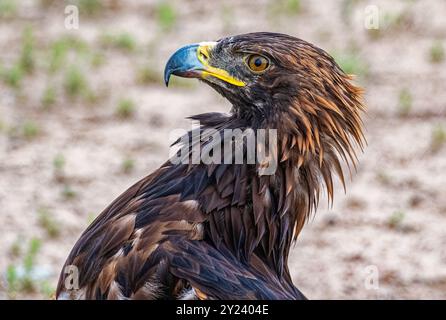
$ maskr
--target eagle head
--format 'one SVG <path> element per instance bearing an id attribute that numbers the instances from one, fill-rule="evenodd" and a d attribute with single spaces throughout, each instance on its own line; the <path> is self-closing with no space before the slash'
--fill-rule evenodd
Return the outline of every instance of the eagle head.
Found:
<path id="1" fill-rule="evenodd" d="M 258 120 L 272 120 L 293 107 L 297 113 L 316 115 L 327 110 L 336 113 L 341 117 L 353 113 L 355 117 L 363 107 L 361 100 L 361 90 L 350 83 L 351 76 L 345 74 L 330 55 L 323 50 L 303 40 L 284 34 L 259 32 L 227 37 L 214 42 L 204 42 L 183 47 L 176 51 L 168 61 L 165 69 L 164 78 L 167 85 L 172 74 L 177 76 L 198 78 L 211 86 L 231 102 L 236 112 L 245 117 L 254 117 Z"/>
<path id="2" fill-rule="evenodd" d="M 284 34 L 260 32 L 227 37 L 214 42 L 204 42 L 183 47 L 178 50 L 170 57 L 165 68 L 165 81 L 167 85 L 172 74 L 177 76 L 197 78 L 208 84 L 230 101 L 233 107 L 232 113 L 239 118 L 246 120 L 252 128 L 273 128 L 279 131 L 279 156 L 281 161 L 291 161 L 299 167 L 305 163 L 311 166 L 319 166 L 318 170 L 311 170 L 324 178 L 331 199 L 332 193 L 331 171 L 333 167 L 344 183 L 339 158 L 354 166 L 356 161 L 355 147 L 362 149 L 365 141 L 362 129 L 361 113 L 365 108 L 362 102 L 362 89 L 352 84 L 352 76 L 345 74 L 332 57 L 323 50 L 303 40 Z"/>

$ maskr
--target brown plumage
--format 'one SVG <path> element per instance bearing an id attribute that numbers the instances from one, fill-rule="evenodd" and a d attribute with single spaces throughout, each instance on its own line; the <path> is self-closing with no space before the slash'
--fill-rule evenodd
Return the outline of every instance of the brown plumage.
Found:
<path id="1" fill-rule="evenodd" d="M 214 129 L 222 138 L 221 145 L 235 143 L 224 135 L 227 129 L 277 129 L 278 145 L 267 145 L 255 136 L 255 148 L 266 150 L 279 165 L 272 175 L 261 174 L 264 163 L 258 162 L 254 164 L 195 163 L 176 164 L 169 160 L 153 173 L 135 184 L 105 209 L 82 235 L 64 265 L 75 265 L 79 269 L 78 289 L 67 286 L 68 275 L 62 270 L 57 291 L 58 298 L 111 299 L 300 299 L 305 298 L 292 282 L 287 263 L 291 243 L 298 235 L 307 219 L 317 206 L 321 189 L 325 186 L 329 199 L 333 198 L 333 178 L 336 174 L 344 184 L 341 162 L 354 165 L 356 161 L 355 149 L 363 147 L 361 91 L 326 52 L 302 40 L 287 35 L 268 33 L 253 33 L 221 39 L 217 42 L 184 47 L 172 56 L 166 67 L 166 84 L 171 74 L 198 78 L 211 86 L 231 102 L 233 108 L 229 114 L 210 113 L 191 117 L 201 122 L 201 130 Z M 213 144 L 209 140 L 203 139 L 188 146 L 186 158 L 191 161 L 194 146 L 205 147 Z"/>

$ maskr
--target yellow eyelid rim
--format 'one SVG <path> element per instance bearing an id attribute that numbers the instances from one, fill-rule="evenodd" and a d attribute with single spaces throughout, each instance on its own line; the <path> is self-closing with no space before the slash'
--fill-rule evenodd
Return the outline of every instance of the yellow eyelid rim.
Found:
<path id="1" fill-rule="evenodd" d="M 198 46 L 197 51 L 197 57 L 200 62 L 205 66 L 205 70 L 202 71 L 202 77 L 212 76 L 222 80 L 236 86 L 242 87 L 247 85 L 240 80 L 232 76 L 225 70 L 213 67 L 209 65 L 208 61 L 201 58 L 203 53 L 208 59 L 210 56 L 209 51 L 216 43 L 203 43 Z"/>

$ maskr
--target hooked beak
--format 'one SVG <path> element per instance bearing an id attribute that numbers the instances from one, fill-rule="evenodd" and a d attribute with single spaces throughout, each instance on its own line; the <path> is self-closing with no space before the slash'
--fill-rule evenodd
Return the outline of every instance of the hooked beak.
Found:
<path id="1" fill-rule="evenodd" d="M 236 86 L 245 86 L 245 83 L 229 74 L 226 70 L 209 66 L 210 52 L 216 44 L 215 42 L 205 42 L 197 44 L 188 45 L 177 50 L 169 59 L 166 65 L 164 73 L 164 80 L 167 87 L 171 75 L 189 78 L 195 78 L 204 79 L 208 77 L 214 77 Z"/>

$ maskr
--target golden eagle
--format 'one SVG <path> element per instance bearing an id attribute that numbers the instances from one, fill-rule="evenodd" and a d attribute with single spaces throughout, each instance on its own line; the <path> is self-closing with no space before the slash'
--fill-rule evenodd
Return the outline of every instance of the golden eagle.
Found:
<path id="1" fill-rule="evenodd" d="M 277 166 L 271 175 L 262 173 L 265 163 L 260 161 L 235 163 L 221 160 L 208 163 L 191 161 L 193 147 L 207 147 L 211 139 L 202 138 L 192 143 L 181 162 L 166 161 L 160 168 L 131 187 L 106 208 L 84 232 L 73 248 L 61 273 L 57 290 L 57 298 L 86 299 L 305 299 L 303 295 L 293 284 L 287 264 L 291 244 L 295 240 L 308 217 L 317 206 L 320 192 L 325 185 L 330 200 L 333 196 L 333 176 L 337 175 L 344 185 L 341 163 L 356 164 L 355 149 L 362 148 L 364 143 L 361 115 L 363 109 L 362 90 L 351 83 L 351 77 L 345 74 L 328 53 L 305 41 L 283 34 L 260 32 L 227 37 L 215 42 L 206 42 L 185 46 L 174 53 L 165 66 L 166 86 L 171 75 L 197 78 L 214 88 L 232 104 L 230 114 L 206 113 L 191 118 L 200 121 L 200 133 L 212 128 L 220 137 L 218 144 L 235 144 L 233 137 L 225 134 L 228 130 L 276 130 L 277 144 L 268 144 L 254 135 L 256 150 L 268 150 L 269 161 L 277 160 Z M 245 138 L 241 152 L 247 153 Z M 191 138 L 192 130 L 186 137 Z"/>

